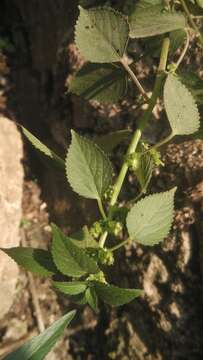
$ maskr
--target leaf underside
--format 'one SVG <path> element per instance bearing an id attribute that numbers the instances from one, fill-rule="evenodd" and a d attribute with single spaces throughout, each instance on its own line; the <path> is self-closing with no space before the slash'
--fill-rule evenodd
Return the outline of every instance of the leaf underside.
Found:
<path id="1" fill-rule="evenodd" d="M 68 181 L 75 192 L 82 196 L 86 198 L 93 199 L 101 199 L 106 191 L 112 183 L 113 172 L 111 164 L 108 158 L 100 148 L 95 144 L 91 141 L 78 135 L 76 132 L 72 131 L 72 141 L 67 155 L 66 162 L 66 172 Z"/>
<path id="2" fill-rule="evenodd" d="M 77 95 L 81 96 L 87 100 L 96 100 L 103 103 L 116 103 L 125 96 L 127 89 L 127 75 L 125 71 L 121 68 L 111 64 L 98 64 L 88 63 L 83 66 L 78 72 L 73 79 L 70 84 L 69 91 Z"/>
<path id="3" fill-rule="evenodd" d="M 162 241 L 168 234 L 170 230 L 172 224 L 174 212 L 174 196 L 176 189 L 175 187 L 169 191 L 157 194 L 150 195 L 139 201 L 132 207 L 128 214 L 127 219 L 127 226 L 129 234 L 132 240 L 144 245 L 152 246 Z"/>
<path id="4" fill-rule="evenodd" d="M 176 30 L 186 28 L 186 20 L 182 13 L 172 12 L 167 11 L 163 10 L 163 6 L 156 5 L 154 6 L 144 6 L 138 5 L 134 11 L 131 15 L 129 20 L 130 22 L 130 37 L 135 38 L 141 38 L 153 36 Z"/>
<path id="5" fill-rule="evenodd" d="M 189 91 L 179 80 L 175 75 L 169 74 L 166 81 L 164 88 L 164 104 L 168 119 L 174 135 L 187 135 L 191 134 L 195 132 L 199 129 L 200 122 L 199 121 L 200 118 L 197 106 L 193 97 Z"/>
<path id="6" fill-rule="evenodd" d="M 87 61 L 98 63 L 103 63 L 118 62 L 123 57 L 128 40 L 129 32 L 129 26 L 127 20 L 124 15 L 121 14 L 113 9 L 106 7 L 89 9 L 91 10 L 86 10 L 80 7 L 80 15 L 76 24 L 75 41 L 78 48 Z"/>

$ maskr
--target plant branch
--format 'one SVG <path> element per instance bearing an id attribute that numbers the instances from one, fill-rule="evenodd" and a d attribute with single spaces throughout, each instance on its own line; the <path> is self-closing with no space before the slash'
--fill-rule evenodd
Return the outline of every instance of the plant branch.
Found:
<path id="1" fill-rule="evenodd" d="M 194 30 L 202 45 L 203 45 L 203 36 L 197 26 L 185 2 L 185 0 L 180 0 L 180 1 L 185 12 L 191 25 L 191 26 Z"/>
<path id="2" fill-rule="evenodd" d="M 140 92 L 147 101 L 149 100 L 149 98 L 146 92 L 139 81 L 134 73 L 131 69 L 127 62 L 128 61 L 124 58 L 123 57 L 120 61 L 123 66 L 128 73 L 139 90 Z"/>
<path id="3" fill-rule="evenodd" d="M 147 151 L 149 151 L 155 149 L 156 149 L 169 142 L 174 136 L 174 134 L 172 133 L 165 138 L 157 143 L 153 146 L 148 149 Z"/>
<path id="4" fill-rule="evenodd" d="M 98 205 L 98 207 L 103 218 L 104 219 L 106 219 L 107 218 L 105 212 L 102 201 L 100 200 L 102 199 L 98 199 L 97 201 Z"/>
<path id="5" fill-rule="evenodd" d="M 186 40 L 185 45 L 181 54 L 178 60 L 175 65 L 175 70 L 177 69 L 183 60 L 188 49 L 189 48 L 190 40 L 189 34 L 187 30 L 185 30 L 186 32 Z"/>
<path id="6" fill-rule="evenodd" d="M 152 95 L 150 99 L 148 108 L 145 112 L 136 131 L 134 133 L 126 153 L 126 158 L 131 154 L 135 152 L 141 137 L 143 131 L 151 117 L 152 112 L 157 101 L 165 74 L 166 67 L 167 63 L 170 41 L 169 37 L 166 37 L 163 41 L 161 53 L 160 57 L 160 61 L 158 69 L 155 83 L 154 88 Z M 110 206 L 114 206 L 117 201 L 119 195 L 124 181 L 128 170 L 128 164 L 124 161 L 117 179 L 115 183 L 113 193 L 110 200 Z M 108 235 L 108 231 L 101 235 L 99 242 L 99 247 L 104 247 L 106 239 Z"/>
<path id="7" fill-rule="evenodd" d="M 127 239 L 118 244 L 111 248 L 108 248 L 108 250 L 113 252 L 118 249 L 122 247 L 126 244 L 132 239 L 128 238 Z"/>

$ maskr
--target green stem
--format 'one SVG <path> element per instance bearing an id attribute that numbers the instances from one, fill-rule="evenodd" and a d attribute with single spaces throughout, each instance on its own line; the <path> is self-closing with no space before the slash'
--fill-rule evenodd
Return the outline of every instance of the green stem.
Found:
<path id="1" fill-rule="evenodd" d="M 108 249 L 108 250 L 113 252 L 118 249 L 122 247 L 126 244 L 132 239 L 128 238 L 125 240 L 113 247 Z"/>
<path id="2" fill-rule="evenodd" d="M 169 37 L 166 37 L 163 41 L 159 65 L 156 79 L 154 89 L 152 95 L 150 99 L 148 108 L 145 112 L 136 131 L 134 133 L 126 154 L 126 158 L 131 154 L 135 152 L 137 147 L 143 131 L 151 117 L 152 112 L 157 101 L 165 74 L 165 71 L 167 63 L 170 41 Z M 124 181 L 128 170 L 128 164 L 124 161 L 117 179 L 115 184 L 112 196 L 110 200 L 110 206 L 114 206 L 117 201 L 119 195 Z M 99 241 L 99 246 L 103 248 L 108 234 L 106 231 L 101 237 Z"/>
<path id="3" fill-rule="evenodd" d="M 178 60 L 175 65 L 175 70 L 177 70 L 177 69 L 183 60 L 188 49 L 189 48 L 190 40 L 189 34 L 187 30 L 185 30 L 186 32 L 186 37 L 187 35 L 185 45 L 181 54 Z"/>
<path id="4" fill-rule="evenodd" d="M 149 100 L 149 98 L 146 92 L 139 81 L 134 73 L 131 69 L 127 62 L 128 61 L 124 58 L 123 57 L 120 61 L 123 66 L 128 73 L 139 90 L 140 92 L 147 101 Z"/>
<path id="5" fill-rule="evenodd" d="M 98 206 L 101 214 L 104 220 L 105 218 L 105 221 L 107 217 L 106 216 L 103 205 L 101 199 L 97 199 Z"/>
<path id="6" fill-rule="evenodd" d="M 188 8 L 185 2 L 185 0 L 180 0 L 183 8 L 187 16 L 192 28 L 193 28 L 202 45 L 203 45 L 203 36 L 197 26 L 194 20 L 193 21 L 193 17 Z"/>
<path id="7" fill-rule="evenodd" d="M 169 142 L 175 135 L 172 133 L 165 138 L 157 143 L 153 146 L 149 148 L 150 149 L 146 151 L 149 151 L 155 149 L 156 149 Z"/>

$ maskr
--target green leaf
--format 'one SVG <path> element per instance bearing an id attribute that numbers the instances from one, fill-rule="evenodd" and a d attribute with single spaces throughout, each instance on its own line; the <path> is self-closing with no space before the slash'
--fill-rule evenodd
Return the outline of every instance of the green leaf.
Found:
<path id="1" fill-rule="evenodd" d="M 27 247 L 12 247 L 14 248 L 9 248 L 5 249 L 1 248 L 2 252 L 3 251 L 9 256 L 20 266 L 21 266 L 28 271 L 40 276 L 44 276 L 46 277 L 51 276 L 57 273 L 58 272 L 56 267 L 52 259 L 52 256 L 50 252 L 42 249 L 35 249 Z"/>
<path id="2" fill-rule="evenodd" d="M 182 83 L 186 86 L 191 93 L 198 105 L 203 105 L 203 79 L 202 79 L 194 72 L 186 71 L 188 72 L 182 72 L 178 74 L 178 77 Z"/>
<path id="3" fill-rule="evenodd" d="M 90 307 L 96 312 L 98 311 L 98 298 L 95 290 L 94 287 L 91 287 L 87 288 L 87 289 L 85 293 L 86 300 Z"/>
<path id="4" fill-rule="evenodd" d="M 128 289 L 120 288 L 116 286 L 102 283 L 98 282 L 94 282 L 94 287 L 97 294 L 101 300 L 110 305 L 115 306 L 119 306 L 128 303 L 133 300 L 137 297 L 143 294 L 143 291 L 139 289 Z"/>
<path id="5" fill-rule="evenodd" d="M 71 240 L 77 247 L 85 249 L 90 248 L 98 248 L 98 243 L 91 235 L 87 226 L 84 226 L 80 231 L 76 233 L 71 235 L 70 238 Z"/>
<path id="6" fill-rule="evenodd" d="M 126 95 L 127 89 L 127 75 L 125 71 L 121 68 L 111 64 L 94 64 L 88 63 L 83 66 L 78 72 L 73 79 L 70 84 L 69 91 L 75 94 L 83 97 L 87 100 L 96 100 L 103 103 L 116 103 L 120 99 Z"/>
<path id="7" fill-rule="evenodd" d="M 202 8 L 203 8 L 203 0 L 196 0 L 197 5 Z"/>
<path id="8" fill-rule="evenodd" d="M 147 153 L 141 154 L 140 158 L 139 167 L 135 172 L 135 173 L 140 185 L 142 193 L 145 193 L 147 190 L 147 188 L 151 179 L 153 170 L 154 168 L 154 162 L 152 157 L 150 153 L 149 152 L 145 152 Z"/>
<path id="9" fill-rule="evenodd" d="M 54 281 L 53 284 L 53 286 L 61 292 L 70 295 L 77 295 L 84 292 L 86 290 L 87 286 L 85 282 L 80 281 L 64 282 Z"/>
<path id="10" fill-rule="evenodd" d="M 112 182 L 113 172 L 111 164 L 108 158 L 98 146 L 91 141 L 78 135 L 77 133 L 72 130 L 72 141 L 67 155 L 66 162 L 66 170 L 67 178 L 74 191 L 80 195 L 91 199 L 95 199 L 99 200 L 104 194 L 111 184 Z"/>
<path id="11" fill-rule="evenodd" d="M 111 153 L 113 149 L 121 143 L 130 138 L 131 131 L 127 129 L 125 130 L 120 130 L 113 132 L 111 132 L 105 135 L 96 137 L 94 138 L 94 142 L 104 151 L 107 153 Z"/>
<path id="12" fill-rule="evenodd" d="M 200 125 L 199 120 L 200 116 L 198 111 L 197 106 L 193 97 L 189 91 L 179 80 L 175 75 L 169 74 L 166 81 L 164 88 L 164 103 L 169 122 L 172 129 L 173 135 L 188 135 L 193 133 L 197 131 Z"/>
<path id="13" fill-rule="evenodd" d="M 68 276 L 75 277 L 80 277 L 87 274 L 91 274 L 98 273 L 99 269 L 95 261 L 86 254 L 85 250 L 79 248 L 73 244 L 70 238 L 66 237 L 56 225 L 52 224 L 53 237 L 52 246 L 51 250 L 53 259 L 56 265 L 60 272 Z"/>
<path id="14" fill-rule="evenodd" d="M 6 356 L 3 360 L 43 360 L 50 351 L 54 346 L 58 339 L 62 336 L 65 329 L 73 319 L 75 315 L 76 311 L 75 310 L 70 312 L 55 322 L 41 334 L 35 337 L 29 341 L 12 353 Z"/>
<path id="15" fill-rule="evenodd" d="M 125 52 L 128 40 L 129 32 L 129 25 L 126 17 L 113 9 L 107 7 L 101 8 L 95 8 L 87 10 L 80 7 L 80 15 L 76 25 L 75 40 L 78 48 L 87 61 L 98 63 L 103 63 L 118 62 L 123 56 Z"/>
<path id="16" fill-rule="evenodd" d="M 161 34 L 175 30 L 182 29 L 186 27 L 186 20 L 182 13 L 172 12 L 168 11 L 162 8 L 164 7 L 159 5 L 151 6 L 140 0 L 140 2 L 130 16 L 129 20 L 130 22 L 130 37 L 135 38 L 141 38 L 148 37 Z"/>
<path id="17" fill-rule="evenodd" d="M 169 50 L 171 55 L 173 55 L 178 49 L 178 48 L 182 46 L 187 36 L 187 34 L 185 30 L 183 29 L 179 29 L 181 30 L 176 30 L 171 32 L 170 35 L 170 50 Z"/>
<path id="18" fill-rule="evenodd" d="M 58 164 L 64 168 L 64 160 L 61 158 L 51 150 L 44 144 L 31 133 L 25 128 L 22 126 L 21 125 L 22 131 L 23 133 L 33 146 L 39 151 L 43 154 L 47 156 L 53 160 L 55 160 Z"/>
<path id="19" fill-rule="evenodd" d="M 164 192 L 157 194 L 150 195 L 139 201 L 132 207 L 128 214 L 127 219 L 127 226 L 129 234 L 132 240 L 144 245 L 152 246 L 162 241 L 168 234 L 172 225 L 174 209 L 174 196 L 176 189 L 175 187 L 169 191 Z"/>

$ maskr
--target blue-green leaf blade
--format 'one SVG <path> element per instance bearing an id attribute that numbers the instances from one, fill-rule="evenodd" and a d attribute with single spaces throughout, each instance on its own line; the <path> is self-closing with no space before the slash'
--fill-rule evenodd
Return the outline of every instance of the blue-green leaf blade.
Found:
<path id="1" fill-rule="evenodd" d="M 4 360 L 43 360 L 53 347 L 57 341 L 62 335 L 65 329 L 73 319 L 77 311 L 73 310 L 55 322 L 41 334 L 37 336 L 32 339 L 15 351 L 4 358 Z"/>

